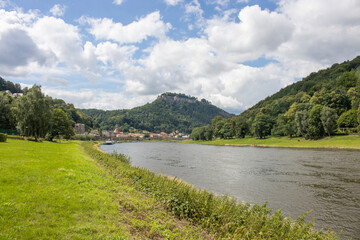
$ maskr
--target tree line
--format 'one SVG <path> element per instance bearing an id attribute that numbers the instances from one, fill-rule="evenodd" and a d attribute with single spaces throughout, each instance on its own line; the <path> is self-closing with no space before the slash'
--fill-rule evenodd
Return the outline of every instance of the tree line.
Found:
<path id="1" fill-rule="evenodd" d="M 243 138 L 247 135 L 262 138 L 269 136 L 298 136 L 307 139 L 315 139 L 339 133 L 360 133 L 360 56 L 351 61 L 347 61 L 341 64 L 335 64 L 330 68 L 309 75 L 308 77 L 281 90 L 275 94 L 261 101 L 238 116 L 227 119 L 221 117 L 217 117 L 212 120 L 212 124 L 204 127 L 194 129 L 191 136 L 195 140 L 211 140 L 213 137 L 225 139 L 234 138 Z"/>
<path id="2" fill-rule="evenodd" d="M 34 137 L 36 141 L 40 138 L 44 138 L 51 141 L 55 138 L 61 137 L 69 140 L 75 133 L 73 128 L 75 121 L 87 123 L 87 126 L 92 125 L 92 119 L 74 108 L 73 104 L 66 104 L 62 99 L 53 99 L 49 96 L 45 96 L 41 91 L 41 86 L 35 85 L 28 90 L 27 88 L 24 96 L 15 98 L 9 95 L 4 92 L 0 92 L 0 112 L 2 113 L 0 116 L 0 129 L 6 130 L 13 129 L 19 129 L 21 136 Z M 17 89 L 24 93 L 21 88 Z"/>

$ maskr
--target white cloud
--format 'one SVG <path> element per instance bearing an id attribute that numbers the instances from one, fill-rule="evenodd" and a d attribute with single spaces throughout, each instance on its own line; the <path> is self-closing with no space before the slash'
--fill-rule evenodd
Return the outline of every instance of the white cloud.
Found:
<path id="1" fill-rule="evenodd" d="M 10 57 L 0 59 L 0 75 L 17 76 L 31 75 L 32 78 L 39 75 L 47 94 L 72 102 L 78 107 L 87 108 L 92 107 L 108 109 L 121 108 L 130 108 L 154 100 L 157 95 L 167 91 L 180 92 L 206 99 L 219 106 L 235 112 L 239 112 L 290 83 L 296 78 L 305 77 L 311 72 L 338 62 L 352 58 L 360 54 L 360 2 L 352 0 L 337 1 L 333 0 L 282 0 L 278 2 L 278 9 L 272 11 L 262 9 L 256 5 L 237 10 L 238 18 L 234 19 L 234 10 L 224 10 L 206 21 L 199 0 L 192 0 L 184 4 L 186 21 L 190 28 L 199 27 L 199 36 L 176 41 L 170 38 L 170 24 L 163 21 L 159 11 L 153 12 L 126 25 L 108 18 L 80 18 L 80 25 L 70 24 L 54 16 L 45 16 L 34 11 L 25 13 L 18 9 L 11 11 L 0 9 L 0 52 Z M 252 67 L 244 65 L 245 61 L 260 59 L 273 60 L 261 67 Z M 75 74 L 91 81 L 88 89 L 76 89 L 76 84 L 83 86 L 88 83 L 72 82 Z M 93 85 L 99 86 L 112 84 L 120 93 L 110 93 L 102 89 L 94 90 L 89 87 Z M 60 86 L 69 86 L 75 90 L 57 89 L 46 87 L 47 82 Z M 226 4 L 227 0 L 210 0 L 215 4 Z M 86 38 L 81 34 L 87 26 L 90 34 Z M 179 0 L 168 1 L 167 5 L 180 4 Z M 244 3 L 249 1 L 237 0 Z M 150 38 L 149 42 L 143 41 Z"/>
<path id="2" fill-rule="evenodd" d="M 201 6 L 198 0 L 193 0 L 189 3 L 188 3 L 185 5 L 186 13 L 191 14 L 198 15 L 196 16 L 202 17 L 203 11 L 201 8 Z"/>
<path id="3" fill-rule="evenodd" d="M 137 43 L 142 41 L 148 38 L 148 37 L 163 38 L 166 36 L 166 32 L 172 27 L 169 23 L 165 23 L 161 20 L 160 11 L 156 11 L 151 13 L 144 17 L 125 26 L 121 23 L 114 23 L 112 19 L 104 18 L 102 19 L 84 18 L 81 21 L 90 24 L 89 32 L 95 36 L 99 40 L 111 40 L 116 41 L 120 43 Z"/>
<path id="4" fill-rule="evenodd" d="M 207 3 L 219 5 L 222 6 L 227 6 L 229 4 L 230 0 L 206 0 L 209 2 Z"/>
<path id="5" fill-rule="evenodd" d="M 175 6 L 180 3 L 184 1 L 185 0 L 164 0 L 164 1 L 167 5 L 174 6 Z"/>
<path id="6" fill-rule="evenodd" d="M 265 55 L 269 52 L 274 51 L 282 44 L 289 40 L 291 38 L 293 30 L 293 25 L 286 17 L 278 13 L 265 10 L 263 10 L 257 5 L 249 7 L 249 6 L 242 9 L 239 14 L 240 23 L 224 21 L 224 19 L 213 19 L 208 21 L 208 25 L 205 30 L 208 36 L 209 42 L 216 50 L 218 54 L 222 55 L 228 59 L 234 61 L 244 61 L 256 59 L 261 56 Z"/>
<path id="7" fill-rule="evenodd" d="M 53 98 L 59 98 L 64 100 L 65 102 L 74 104 L 75 107 L 80 108 L 92 108 L 108 110 L 121 109 L 129 109 L 143 104 L 154 100 L 157 96 L 141 96 L 143 97 L 135 96 L 129 96 L 124 94 L 120 92 L 119 93 L 87 88 L 74 90 L 69 90 L 61 88 L 42 87 L 42 91 Z"/>
<path id="8" fill-rule="evenodd" d="M 295 26 L 295 30 L 292 40 L 283 45 L 275 55 L 282 61 L 292 61 L 298 59 L 319 64 L 325 65 L 344 60 L 354 58 L 360 51 L 360 18 L 360 1 L 346 0 L 340 2 L 333 0 L 320 0 L 316 1 L 306 0 L 293 0 L 289 1 L 281 1 L 279 10 L 282 14 L 287 16 Z"/>
<path id="9" fill-rule="evenodd" d="M 58 4 L 54 5 L 50 10 L 50 12 L 51 12 L 53 16 L 57 17 L 59 16 L 63 16 L 65 14 L 66 6 Z"/>
<path id="10" fill-rule="evenodd" d="M 125 0 L 114 0 L 113 3 L 113 4 L 117 5 L 121 5 L 124 1 Z"/>

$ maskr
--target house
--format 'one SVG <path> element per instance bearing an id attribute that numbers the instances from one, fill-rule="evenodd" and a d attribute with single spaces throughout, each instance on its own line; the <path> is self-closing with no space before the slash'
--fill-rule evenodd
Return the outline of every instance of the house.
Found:
<path id="1" fill-rule="evenodd" d="M 23 95 L 23 93 L 13 93 L 12 96 L 15 97 L 22 97 Z"/>
<path id="2" fill-rule="evenodd" d="M 89 134 L 92 135 L 96 136 L 100 136 L 100 134 L 98 130 L 91 130 Z"/>

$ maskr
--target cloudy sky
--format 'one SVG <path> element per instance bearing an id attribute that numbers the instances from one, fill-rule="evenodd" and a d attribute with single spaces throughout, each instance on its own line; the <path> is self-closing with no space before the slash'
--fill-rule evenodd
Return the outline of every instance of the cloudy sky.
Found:
<path id="1" fill-rule="evenodd" d="M 27 86 L 39 83 L 45 93 L 55 98 L 61 98 L 79 108 L 117 109 L 130 108 L 153 101 L 157 95 L 166 92 L 176 92 L 207 99 L 216 105 L 232 113 L 238 113 L 285 86 L 305 77 L 310 73 L 338 62 L 352 59 L 360 54 L 360 0 L 151 0 L 19 0 L 0 0 L 0 77 Z"/>

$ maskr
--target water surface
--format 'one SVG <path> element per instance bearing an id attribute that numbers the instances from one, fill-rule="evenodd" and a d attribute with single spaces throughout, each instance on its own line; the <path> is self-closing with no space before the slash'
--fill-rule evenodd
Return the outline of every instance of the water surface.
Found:
<path id="1" fill-rule="evenodd" d="M 286 216 L 296 218 L 310 210 L 314 210 L 306 217 L 309 221 L 316 217 L 316 228 L 331 228 L 338 232 L 343 228 L 343 236 L 360 239 L 360 151 L 299 149 L 281 148 L 269 148 L 214 146 L 187 144 L 172 142 L 154 142 L 146 143 L 138 142 L 136 143 L 123 143 L 112 145 L 102 145 L 101 149 L 110 153 L 115 150 L 131 157 L 132 165 L 146 168 L 157 173 L 163 173 L 183 179 L 199 188 L 206 189 L 218 194 L 227 194 L 242 201 L 261 204 L 268 200 L 268 206 L 274 209 L 282 209 Z"/>

